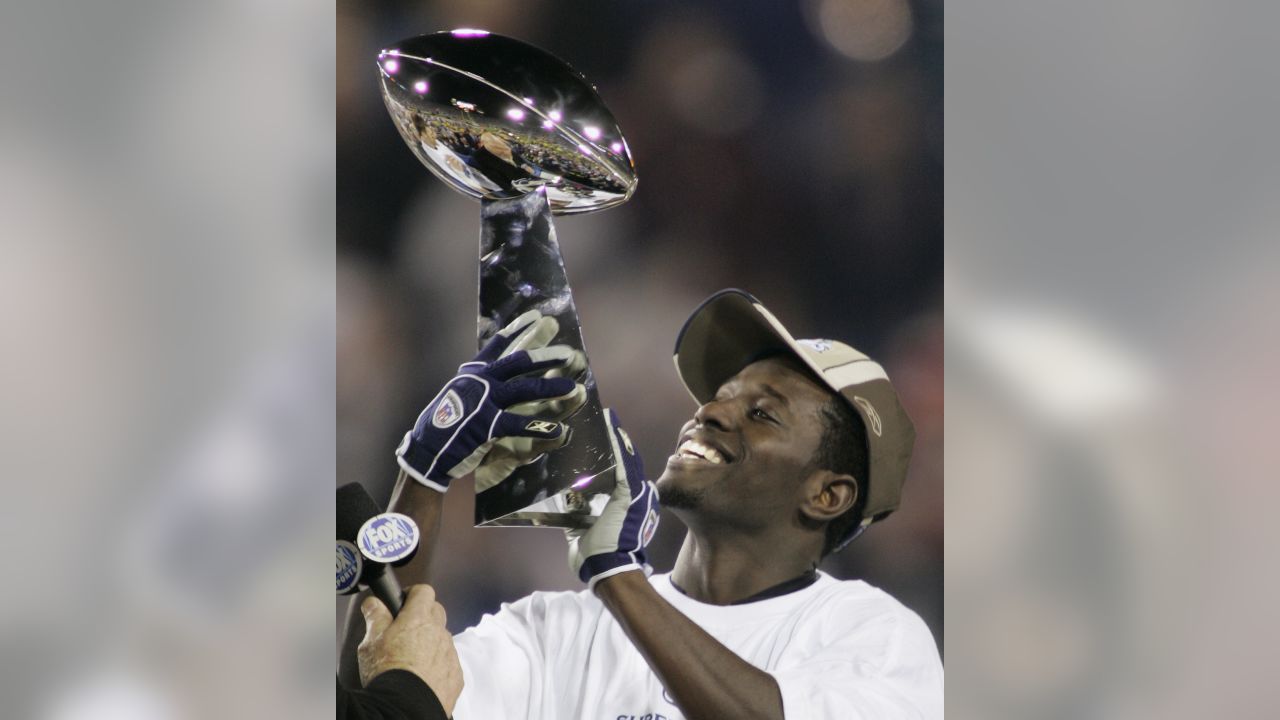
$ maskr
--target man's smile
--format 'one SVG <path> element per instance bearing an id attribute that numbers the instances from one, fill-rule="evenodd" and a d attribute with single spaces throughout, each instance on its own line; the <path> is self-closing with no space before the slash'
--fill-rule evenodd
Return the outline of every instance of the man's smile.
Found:
<path id="1" fill-rule="evenodd" d="M 674 454 L 668 459 L 668 464 L 687 466 L 725 465 L 733 462 L 735 458 L 721 444 L 704 437 L 694 437 L 694 433 L 686 433 L 681 439 Z"/>
<path id="2" fill-rule="evenodd" d="M 677 450 L 677 456 L 685 458 L 695 458 L 705 460 L 715 464 L 722 464 L 727 462 L 724 456 L 715 448 L 692 439 L 683 441 Z"/>

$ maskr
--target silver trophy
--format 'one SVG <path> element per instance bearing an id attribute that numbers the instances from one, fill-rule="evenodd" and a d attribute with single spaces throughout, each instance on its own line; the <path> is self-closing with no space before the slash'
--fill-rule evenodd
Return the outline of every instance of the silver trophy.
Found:
<path id="1" fill-rule="evenodd" d="M 378 61 L 383 99 L 398 131 L 415 155 L 439 178 L 455 190 L 481 200 L 478 339 L 480 345 L 518 315 L 532 308 L 557 318 L 561 330 L 553 342 L 585 350 L 578 317 L 551 217 L 598 211 L 627 201 L 638 183 L 627 142 L 593 86 L 563 61 L 524 42 L 478 30 L 456 30 L 407 39 L 379 53 Z M 569 444 L 522 467 L 498 485 L 478 491 L 475 505 L 476 525 L 538 525 L 581 528 L 594 522 L 614 486 L 612 450 L 590 364 L 582 378 L 589 394 L 585 405 L 567 421 L 573 433 Z"/>

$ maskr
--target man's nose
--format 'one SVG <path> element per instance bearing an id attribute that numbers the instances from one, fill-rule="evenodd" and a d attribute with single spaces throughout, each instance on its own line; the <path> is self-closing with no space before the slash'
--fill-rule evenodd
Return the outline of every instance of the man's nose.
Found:
<path id="1" fill-rule="evenodd" d="M 731 402 L 712 400 L 699 407 L 695 414 L 694 418 L 699 425 L 708 426 L 724 431 L 729 430 L 733 427 Z"/>

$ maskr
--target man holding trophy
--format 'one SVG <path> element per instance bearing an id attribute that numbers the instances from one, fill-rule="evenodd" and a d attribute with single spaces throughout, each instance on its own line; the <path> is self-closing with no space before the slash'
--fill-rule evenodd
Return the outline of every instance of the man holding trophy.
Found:
<path id="1" fill-rule="evenodd" d="M 590 86 L 555 58 L 514 40 L 467 29 L 411 39 L 379 56 L 385 100 L 401 134 L 420 158 L 447 183 L 482 200 L 480 330 L 484 348 L 428 404 L 396 450 L 401 472 L 390 510 L 412 516 L 425 538 L 415 559 L 399 571 L 403 584 L 425 582 L 445 492 L 475 478 L 477 523 L 564 527 L 569 563 L 588 589 L 581 592 L 534 592 L 453 638 L 465 682 L 453 712 L 457 718 L 615 719 L 941 717 L 943 674 L 935 642 L 921 618 L 883 592 L 861 581 L 839 581 L 817 570 L 818 562 L 897 509 L 915 433 L 882 366 L 835 340 L 796 340 L 758 300 L 741 290 L 722 290 L 695 309 L 677 338 L 674 364 L 697 406 L 660 473 L 652 481 L 614 411 L 601 409 L 549 216 L 609 207 L 628 198 L 636 183 L 626 143 Z M 672 572 L 651 575 L 644 552 L 657 524 L 659 498 L 689 528 Z M 354 615 L 348 629 L 348 649 L 362 633 Z M 344 654 L 342 672 L 349 675 L 353 658 Z"/>

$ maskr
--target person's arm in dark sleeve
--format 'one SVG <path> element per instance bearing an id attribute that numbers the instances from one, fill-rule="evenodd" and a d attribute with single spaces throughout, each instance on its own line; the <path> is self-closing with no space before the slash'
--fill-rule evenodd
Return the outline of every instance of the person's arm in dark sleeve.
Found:
<path id="1" fill-rule="evenodd" d="M 448 716 L 436 695 L 422 679 L 410 671 L 397 669 L 385 672 L 373 679 L 365 690 L 348 690 L 339 682 L 337 686 L 337 720 L 447 720 Z"/>

